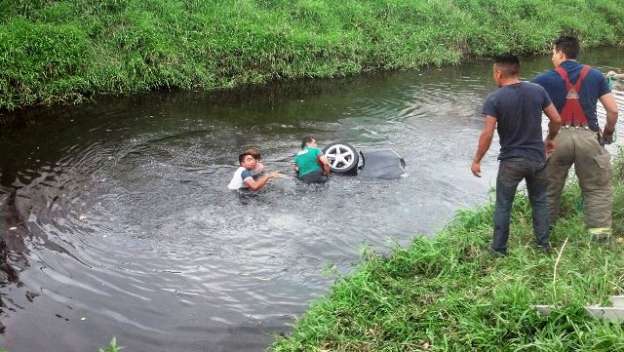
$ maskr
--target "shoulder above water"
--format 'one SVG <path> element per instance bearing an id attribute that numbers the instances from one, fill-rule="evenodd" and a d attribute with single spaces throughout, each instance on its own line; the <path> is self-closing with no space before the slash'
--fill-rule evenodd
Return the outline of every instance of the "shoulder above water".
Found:
<path id="1" fill-rule="evenodd" d="M 320 152 L 320 149 L 312 147 L 306 147 L 306 148 L 300 151 L 296 154 L 297 156 L 306 154 L 310 152 L 316 152 L 316 153 Z"/>

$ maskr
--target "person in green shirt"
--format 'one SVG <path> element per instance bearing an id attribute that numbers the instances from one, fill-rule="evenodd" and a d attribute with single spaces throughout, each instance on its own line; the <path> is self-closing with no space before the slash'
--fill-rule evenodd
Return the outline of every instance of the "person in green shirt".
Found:
<path id="1" fill-rule="evenodd" d="M 305 183 L 323 183 L 327 181 L 329 173 L 331 169 L 329 162 L 321 150 L 319 149 L 315 138 L 311 136 L 306 136 L 302 141 L 301 147 L 302 149 L 295 157 L 295 168 L 298 178 Z"/>
<path id="2" fill-rule="evenodd" d="M 614 87 L 621 88 L 619 87 L 624 87 L 624 73 L 617 73 L 614 71 L 609 71 L 605 76 L 609 85 L 609 88 L 613 89 Z"/>

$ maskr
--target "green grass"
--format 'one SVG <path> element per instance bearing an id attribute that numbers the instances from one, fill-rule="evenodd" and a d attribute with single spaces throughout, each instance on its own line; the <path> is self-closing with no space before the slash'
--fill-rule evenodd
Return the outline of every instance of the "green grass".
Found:
<path id="1" fill-rule="evenodd" d="M 290 336 L 278 338 L 271 351 L 502 351 L 624 351 L 624 330 L 622 325 L 610 323 L 588 317 L 583 307 L 589 304 L 607 304 L 609 295 L 624 294 L 624 242 L 620 237 L 609 244 L 597 244 L 591 241 L 584 230 L 579 188 L 573 184 L 567 189 L 563 202 L 565 217 L 557 223 L 551 238 L 555 251 L 550 256 L 533 249 L 530 209 L 527 198 L 523 196 L 517 198 L 514 207 L 508 257 L 495 258 L 487 252 L 492 230 L 492 204 L 476 210 L 461 212 L 451 224 L 434 238 L 417 237 L 408 248 L 396 248 L 387 258 L 369 252 L 357 270 L 348 276 L 338 279 L 328 295 L 315 303 L 297 322 Z M 614 227 L 617 234 L 624 235 L 624 163 L 621 154 L 615 173 Z M 550 304 L 560 307 L 548 316 L 540 316 L 531 306 L 536 304 Z"/>
<path id="2" fill-rule="evenodd" d="M 364 71 L 412 68 L 456 63 L 468 56 L 484 56 L 510 51 L 520 54 L 547 52 L 551 40 L 562 32 L 579 34 L 585 47 L 600 46 L 624 46 L 624 0 L 511 0 L 507 1 L 487 0 L 287 0 L 0 0 L 0 110 L 11 110 L 28 106 L 61 103 L 78 103 L 96 94 L 128 94 L 164 88 L 187 89 L 212 89 L 259 83 L 277 79 L 344 76 Z"/>
<path id="3" fill-rule="evenodd" d="M 117 341 L 115 337 L 113 337 L 109 344 L 109 345 L 104 348 L 100 348 L 98 352 L 119 352 L 124 348 L 118 345 L 117 346 Z"/>

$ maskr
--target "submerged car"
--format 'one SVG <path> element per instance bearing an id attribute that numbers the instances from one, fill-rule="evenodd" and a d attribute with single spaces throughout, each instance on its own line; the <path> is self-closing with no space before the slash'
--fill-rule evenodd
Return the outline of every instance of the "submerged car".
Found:
<path id="1" fill-rule="evenodd" d="M 403 158 L 395 151 L 391 149 L 369 150 L 359 151 L 351 145 L 346 143 L 332 143 L 323 148 L 324 153 L 330 163 L 332 173 L 337 174 L 353 176 L 358 175 L 364 177 L 387 179 L 395 179 L 407 176 L 406 164 Z"/>

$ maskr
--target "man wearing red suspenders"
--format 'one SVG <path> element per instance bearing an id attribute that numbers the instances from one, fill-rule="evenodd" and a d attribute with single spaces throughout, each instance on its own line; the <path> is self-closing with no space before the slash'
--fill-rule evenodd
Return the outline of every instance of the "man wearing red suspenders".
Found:
<path id="1" fill-rule="evenodd" d="M 574 164 L 584 199 L 584 207 L 585 223 L 590 234 L 596 240 L 606 239 L 611 235 L 612 219 L 612 193 L 610 156 L 603 146 L 612 141 L 618 114 L 617 106 L 604 76 L 597 70 L 576 61 L 580 48 L 578 40 L 573 37 L 561 37 L 554 42 L 552 61 L 555 69 L 535 77 L 534 82 L 545 88 L 561 116 L 563 126 L 555 141 L 555 148 L 548 161 L 547 167 L 548 183 L 548 196 L 551 225 L 559 217 L 561 195 L 570 167 Z M 606 124 L 601 132 L 597 119 L 596 106 L 598 99 L 603 105 L 607 113 Z"/>

